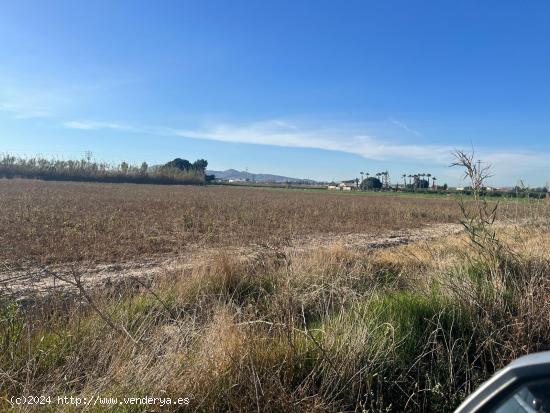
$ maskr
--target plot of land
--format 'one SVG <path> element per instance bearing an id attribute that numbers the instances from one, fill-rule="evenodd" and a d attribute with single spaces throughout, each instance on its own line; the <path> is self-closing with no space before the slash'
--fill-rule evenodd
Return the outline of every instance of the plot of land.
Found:
<path id="1" fill-rule="evenodd" d="M 78 183 L 23 180 L 0 180 L 0 262 L 15 264 L 31 261 L 42 263 L 55 263 L 87 260 L 91 261 L 112 262 L 159 254 L 178 254 L 195 245 L 208 246 L 244 246 L 256 243 L 265 244 L 285 244 L 296 238 L 322 234 L 375 234 L 390 230 L 417 228 L 434 223 L 456 222 L 460 212 L 455 201 L 439 198 L 427 200 L 408 197 L 366 196 L 347 197 L 339 194 L 288 190 L 282 191 L 241 188 Z"/>
<path id="2" fill-rule="evenodd" d="M 500 204 L 497 223 L 478 230 L 482 236 L 473 243 L 459 222 L 462 213 L 455 199 L 389 196 L 243 188 L 167 186 L 0 180 L 0 395 L 49 394 L 53 395 L 141 397 L 149 395 L 188 397 L 193 411 L 323 411 L 428 411 L 449 412 L 494 371 L 521 354 L 550 349 L 550 236 L 550 204 L 545 201 Z M 0 411 L 11 407 L 5 397 L 0 397 Z"/>

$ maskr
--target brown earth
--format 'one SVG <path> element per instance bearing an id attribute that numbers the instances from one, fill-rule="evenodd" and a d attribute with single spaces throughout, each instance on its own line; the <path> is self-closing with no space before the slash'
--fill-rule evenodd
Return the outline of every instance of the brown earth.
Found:
<path id="1" fill-rule="evenodd" d="M 381 234 L 360 233 L 315 235 L 293 239 L 287 245 L 274 247 L 267 244 L 258 244 L 245 247 L 214 247 L 206 248 L 197 246 L 189 248 L 185 253 L 169 257 L 148 257 L 138 260 L 128 260 L 117 263 L 95 263 L 77 262 L 51 265 L 31 266 L 27 265 L 16 269 L 6 266 L 0 270 L 0 294 L 25 299 L 57 293 L 73 293 L 79 291 L 71 282 L 76 274 L 81 279 L 83 286 L 92 288 L 107 287 L 132 280 L 149 280 L 173 270 L 190 270 L 201 265 L 207 265 L 212 258 L 223 251 L 243 260 L 250 259 L 270 249 L 276 249 L 285 254 L 307 253 L 333 245 L 338 245 L 347 249 L 362 251 L 381 248 L 387 248 L 422 241 L 428 241 L 461 232 L 462 226 L 458 224 L 440 223 L 418 228 L 387 231 Z"/>

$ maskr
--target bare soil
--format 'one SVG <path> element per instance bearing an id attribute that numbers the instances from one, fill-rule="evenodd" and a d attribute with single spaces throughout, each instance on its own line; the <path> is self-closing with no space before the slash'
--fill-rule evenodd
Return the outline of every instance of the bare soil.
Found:
<path id="1" fill-rule="evenodd" d="M 245 260 L 273 247 L 266 244 L 255 244 L 245 247 L 212 247 L 196 246 L 188 248 L 184 253 L 170 256 L 148 256 L 141 259 L 116 263 L 98 263 L 75 262 L 66 264 L 44 265 L 28 265 L 18 268 L 0 267 L 0 296 L 14 297 L 20 300 L 24 300 L 56 294 L 72 294 L 79 290 L 70 282 L 76 273 L 80 278 L 83 286 L 90 288 L 108 287 L 133 280 L 151 280 L 172 270 L 184 270 L 207 264 L 210 259 L 221 252 L 229 253 L 241 259 Z M 343 234 L 329 234 L 315 235 L 293 239 L 285 247 L 277 247 L 287 254 L 305 253 L 333 245 L 340 245 L 348 249 L 364 251 L 380 248 L 387 248 L 419 241 L 427 241 L 461 232 L 463 227 L 459 224 L 441 223 L 431 224 L 421 228 L 390 230 L 380 234 L 359 233 Z"/>

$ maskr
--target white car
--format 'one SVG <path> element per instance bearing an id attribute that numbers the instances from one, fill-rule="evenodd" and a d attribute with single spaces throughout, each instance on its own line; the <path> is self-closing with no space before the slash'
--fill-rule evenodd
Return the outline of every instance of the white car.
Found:
<path id="1" fill-rule="evenodd" d="M 520 357 L 498 372 L 465 400 L 454 413 L 550 413 L 550 351 L 547 351 Z"/>

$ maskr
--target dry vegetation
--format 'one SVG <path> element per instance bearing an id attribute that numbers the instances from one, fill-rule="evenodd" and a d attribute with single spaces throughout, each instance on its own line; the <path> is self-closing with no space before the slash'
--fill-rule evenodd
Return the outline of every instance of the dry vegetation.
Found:
<path id="1" fill-rule="evenodd" d="M 11 181 L 1 183 L 2 258 L 11 263 L 23 260 L 60 261 L 91 259 L 118 260 L 139 254 L 176 253 L 191 242 L 223 246 L 262 241 L 262 252 L 242 260 L 220 249 L 208 262 L 193 268 L 174 269 L 148 283 L 136 279 L 101 290 L 87 291 L 72 297 L 53 296 L 26 305 L 5 299 L 0 312 L 0 409 L 8 406 L 7 396 L 22 394 L 191 397 L 191 406 L 164 411 L 369 411 L 451 411 L 470 392 L 497 369 L 519 355 L 550 348 L 550 216 L 549 204 L 516 204 L 504 207 L 504 213 L 521 215 L 521 225 L 496 228 L 489 222 L 483 229 L 495 237 L 472 238 L 471 233 L 369 252 L 335 244 L 312 251 L 286 251 L 279 244 L 290 235 L 376 231 L 458 220 L 460 209 L 451 200 L 435 199 L 348 196 L 284 191 L 267 191 L 225 188 L 175 188 Z M 116 411 L 149 411 L 144 407 L 118 406 Z M 51 406 L 49 411 L 82 411 L 76 408 Z M 76 273 L 71 281 L 78 284 L 80 274 Z M 86 411 L 107 411 L 97 406 Z"/>
<path id="2" fill-rule="evenodd" d="M 385 230 L 418 227 L 431 223 L 456 221 L 460 212 L 454 200 L 434 199 L 428 203 L 418 198 L 374 196 L 360 196 L 348 197 L 337 194 L 281 190 L 267 190 L 240 188 L 78 183 L 23 180 L 0 180 L 0 260 L 12 264 L 30 260 L 44 262 L 67 262 L 81 260 L 118 261 L 148 254 L 177 253 L 192 244 L 223 246 L 228 245 L 235 246 L 253 243 L 269 244 L 286 242 L 289 238 L 324 233 L 372 233 Z"/>
<path id="3" fill-rule="evenodd" d="M 0 178 L 24 178 L 60 181 L 106 182 L 119 183 L 125 182 L 134 183 L 165 184 L 205 184 L 205 178 L 204 169 L 191 168 L 182 170 L 172 166 L 159 168 L 149 168 L 145 162 L 138 166 L 122 162 L 119 166 L 93 160 L 90 153 L 87 159 L 73 160 L 47 159 L 42 157 L 24 158 L 0 153 Z"/>

